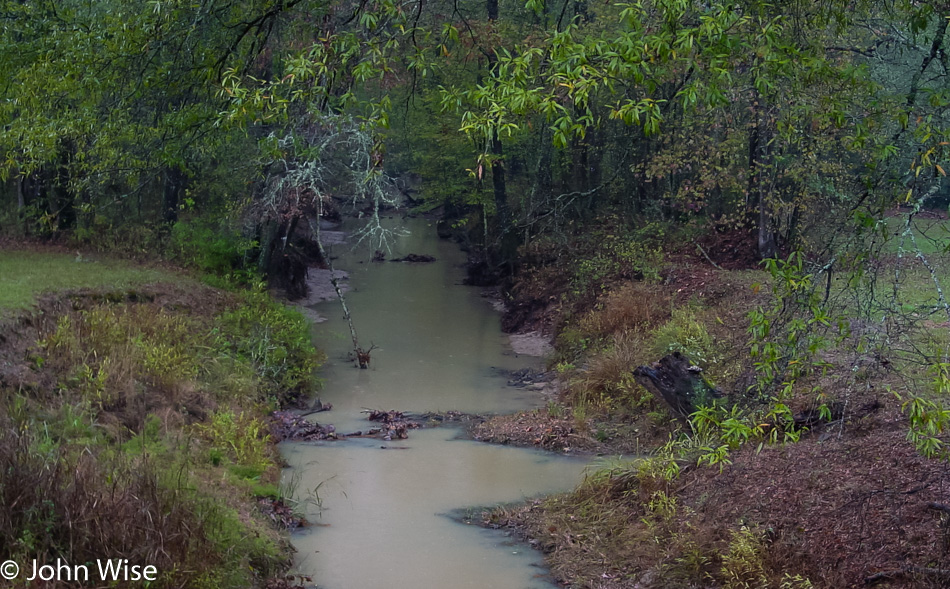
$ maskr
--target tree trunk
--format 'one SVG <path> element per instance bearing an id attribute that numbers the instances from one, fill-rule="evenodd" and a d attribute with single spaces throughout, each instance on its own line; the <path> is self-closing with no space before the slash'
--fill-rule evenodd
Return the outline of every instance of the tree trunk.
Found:
<path id="1" fill-rule="evenodd" d="M 172 225 L 178 221 L 178 213 L 182 194 L 184 189 L 185 179 L 184 175 L 180 169 L 176 167 L 169 167 L 165 169 L 163 177 L 162 221 L 167 225 Z"/>
<path id="2" fill-rule="evenodd" d="M 749 150 L 749 173 L 748 188 L 749 200 L 758 211 L 757 226 L 757 241 L 759 255 L 762 259 L 775 257 L 777 253 L 777 247 L 773 216 L 767 192 L 764 186 L 763 175 L 770 161 L 770 128 L 768 120 L 769 116 L 764 104 L 764 100 L 757 91 L 753 91 L 752 110 L 752 119 L 750 123 Z"/>
<path id="3" fill-rule="evenodd" d="M 24 235 L 28 234 L 28 222 L 26 216 L 27 196 L 26 198 L 27 189 L 24 185 L 28 180 L 26 175 L 19 174 L 16 180 L 17 202 L 17 220 L 21 225 L 21 229 Z"/>
<path id="4" fill-rule="evenodd" d="M 498 246 L 496 250 L 501 263 L 492 265 L 499 266 L 509 263 L 511 245 L 514 241 L 514 248 L 517 248 L 517 236 L 510 233 L 510 216 L 506 183 L 506 171 L 503 158 L 504 154 L 503 146 L 497 129 L 493 129 L 488 148 L 491 159 L 491 169 L 495 211 L 495 229 Z M 499 18 L 499 7 L 498 0 L 486 0 L 486 9 L 488 20 L 492 24 Z M 495 72 L 497 65 L 497 56 L 493 49 L 488 49 L 487 54 L 489 72 Z M 490 244 L 486 243 L 486 251 L 491 252 L 492 248 Z"/>
<path id="5" fill-rule="evenodd" d="M 51 192 L 55 201 L 53 208 L 57 215 L 57 229 L 62 230 L 74 229 L 76 222 L 76 215 L 74 194 L 70 188 L 70 172 L 69 168 L 73 155 L 74 147 L 68 143 L 62 146 L 60 157 L 56 170 L 53 188 Z"/>
<path id="6" fill-rule="evenodd" d="M 703 378 L 699 369 L 691 364 L 687 358 L 679 352 L 675 352 L 648 366 L 639 366 L 633 373 L 635 380 L 654 395 L 660 401 L 667 405 L 673 415 L 679 419 L 685 420 L 702 406 L 708 406 L 717 398 L 721 398 L 722 394 Z"/>
<path id="7" fill-rule="evenodd" d="M 587 0 L 574 0 L 574 10 L 576 17 L 578 17 L 581 23 L 587 23 L 591 21 L 590 14 L 588 8 L 588 4 Z"/>
<path id="8" fill-rule="evenodd" d="M 509 222 L 509 211 L 507 197 L 505 167 L 502 159 L 504 154 L 501 140 L 499 139 L 497 130 L 494 130 L 490 146 L 490 152 L 492 156 L 491 170 L 496 214 L 498 221 L 499 230 L 503 233 L 507 230 L 507 226 Z"/>

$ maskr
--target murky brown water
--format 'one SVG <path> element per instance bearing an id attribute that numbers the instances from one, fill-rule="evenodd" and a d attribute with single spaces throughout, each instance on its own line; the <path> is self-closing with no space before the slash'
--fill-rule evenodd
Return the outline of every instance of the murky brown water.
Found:
<path id="1" fill-rule="evenodd" d="M 294 535 L 298 571 L 310 575 L 324 589 L 439 589 L 452 588 L 533 589 L 548 588 L 539 554 L 509 540 L 501 533 L 461 524 L 446 515 L 461 508 L 515 501 L 544 493 L 570 489 L 580 481 L 585 462 L 523 449 L 494 446 L 456 439 L 459 432 L 451 427 L 410 431 L 410 439 L 390 442 L 362 439 L 316 444 L 284 444 L 283 452 L 291 466 L 285 476 L 297 479 L 299 497 L 311 496 L 307 518 L 322 525 Z M 346 296 L 364 347 L 376 343 L 370 370 L 360 370 L 344 359 L 352 344 L 337 302 L 327 302 L 313 308 L 329 319 L 315 328 L 316 340 L 331 356 L 322 375 L 327 383 L 321 399 L 334 404 L 334 411 L 316 415 L 321 422 L 333 422 L 341 433 L 368 428 L 361 410 L 367 408 L 420 412 L 452 409 L 470 413 L 509 412 L 543 403 L 536 393 L 506 386 L 505 370 L 540 366 L 540 360 L 513 354 L 500 330 L 499 317 L 477 289 L 461 286 L 463 255 L 453 244 L 440 241 L 424 220 L 408 221 L 410 235 L 399 238 L 393 248 L 393 258 L 411 253 L 436 255 L 438 262 L 430 264 L 371 263 L 367 252 L 350 252 L 347 246 L 334 246 L 335 264 L 349 272 L 350 290 Z"/>

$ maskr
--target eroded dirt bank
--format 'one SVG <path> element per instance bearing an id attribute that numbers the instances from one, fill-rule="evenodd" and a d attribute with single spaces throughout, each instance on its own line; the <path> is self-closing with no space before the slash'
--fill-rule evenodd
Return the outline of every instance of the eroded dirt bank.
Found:
<path id="1" fill-rule="evenodd" d="M 616 281 L 584 301 L 564 296 L 566 284 L 551 278 L 543 267 L 520 278 L 505 321 L 514 330 L 546 329 L 557 343 L 548 364 L 556 372 L 557 392 L 544 409 L 493 418 L 473 428 L 478 440 L 605 455 L 576 491 L 484 513 L 475 520 L 488 527 L 505 527 L 543 552 L 556 577 L 565 586 L 594 589 L 704 587 L 804 589 L 810 587 L 947 587 L 950 579 L 946 529 L 950 514 L 950 473 L 946 460 L 922 457 L 908 438 L 909 423 L 900 399 L 888 390 L 904 390 L 905 381 L 884 356 L 861 353 L 861 323 L 821 359 L 829 368 L 789 401 L 790 413 L 808 424 L 795 434 L 801 441 L 771 442 L 766 434 L 739 449 L 730 449 L 718 465 L 697 465 L 722 443 L 719 438 L 695 433 L 631 378 L 636 366 L 656 361 L 677 338 L 692 338 L 693 353 L 713 360 L 704 364 L 728 399 L 742 399 L 753 375 L 748 355 L 748 311 L 768 303 L 768 278 L 763 272 L 715 268 L 701 257 L 680 255 L 660 273 L 660 283 L 635 280 Z M 829 419 L 817 419 L 815 396 L 843 400 L 829 405 Z M 675 453 L 666 443 L 677 440 Z M 760 433 L 775 425 L 764 423 Z"/>

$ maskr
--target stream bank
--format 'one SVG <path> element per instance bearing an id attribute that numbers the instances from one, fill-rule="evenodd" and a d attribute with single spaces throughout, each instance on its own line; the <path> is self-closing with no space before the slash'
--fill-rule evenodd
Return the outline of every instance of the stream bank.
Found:
<path id="1" fill-rule="evenodd" d="M 789 422 L 827 402 L 830 416 L 772 440 L 778 419 L 765 417 L 761 400 L 750 398 L 748 387 L 755 383 L 755 360 L 750 355 L 749 313 L 775 305 L 769 273 L 684 251 L 667 252 L 644 280 L 625 272 L 624 260 L 601 250 L 581 248 L 524 264 L 512 290 L 514 298 L 505 324 L 512 329 L 546 326 L 557 340 L 553 361 L 564 389 L 559 400 L 539 410 L 495 418 L 475 428 L 494 441 L 559 449 L 569 434 L 585 432 L 603 445 L 598 451 L 650 456 L 642 459 L 598 459 L 584 483 L 571 492 L 500 508 L 474 518 L 473 523 L 507 530 L 542 550 L 557 581 L 578 589 L 657 589 L 707 587 L 754 589 L 838 589 L 843 587 L 936 588 L 949 586 L 950 554 L 946 549 L 950 474 L 945 451 L 932 458 L 923 457 L 909 438 L 908 396 L 913 378 L 932 382 L 934 372 L 906 363 L 898 370 L 895 350 L 874 340 L 874 326 L 846 314 L 844 324 L 854 326 L 819 354 L 823 370 L 801 379 L 783 400 L 790 407 Z M 745 418 L 749 442 L 736 441 L 720 423 L 684 425 L 632 377 L 633 368 L 652 363 L 671 351 L 686 351 L 726 394 L 740 418 L 728 423 L 734 428 Z M 910 341 L 945 340 L 944 324 L 925 325 Z M 614 270 L 591 284 L 583 271 L 593 263 Z M 846 296 L 848 286 L 827 281 L 832 296 Z"/>
<path id="2" fill-rule="evenodd" d="M 268 411 L 311 394 L 311 374 L 318 362 L 304 318 L 261 292 L 219 290 L 166 270 L 162 282 L 135 281 L 118 288 L 64 290 L 39 296 L 32 307 L 0 319 L 0 463 L 0 499 L 7 509 L 0 525 L 0 544 L 8 548 L 5 558 L 21 563 L 87 563 L 103 558 L 126 558 L 130 566 L 155 568 L 154 587 L 285 588 L 289 549 L 284 535 L 271 523 L 290 523 L 279 504 L 277 455 L 267 433 Z M 96 280 L 99 261 L 76 264 L 69 255 L 73 279 Z M 6 274 L 0 256 L 0 285 L 8 287 L 7 278 L 28 283 L 29 273 Z M 44 254 L 35 254 L 33 268 L 40 272 L 50 264 Z M 255 353 L 265 344 L 274 355 L 268 358 Z"/>

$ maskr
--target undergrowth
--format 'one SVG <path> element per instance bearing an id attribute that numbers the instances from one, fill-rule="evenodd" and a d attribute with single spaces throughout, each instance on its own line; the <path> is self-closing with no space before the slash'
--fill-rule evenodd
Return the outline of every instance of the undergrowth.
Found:
<path id="1" fill-rule="evenodd" d="M 312 392 L 318 384 L 313 374 L 322 359 L 310 342 L 308 325 L 302 316 L 257 291 L 231 295 L 219 309 L 193 302 L 203 296 L 160 304 L 118 297 L 77 298 L 64 312 L 34 324 L 37 344 L 23 353 L 36 384 L 4 390 L 0 420 L 0 501 L 11 507 L 0 514 L 0 551 L 17 561 L 85 563 L 101 558 L 127 558 L 131 564 L 157 566 L 160 578 L 149 587 L 245 587 L 258 585 L 287 566 L 285 541 L 254 509 L 254 496 L 278 497 L 279 464 L 265 419 L 267 412 L 293 403 Z"/>

